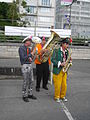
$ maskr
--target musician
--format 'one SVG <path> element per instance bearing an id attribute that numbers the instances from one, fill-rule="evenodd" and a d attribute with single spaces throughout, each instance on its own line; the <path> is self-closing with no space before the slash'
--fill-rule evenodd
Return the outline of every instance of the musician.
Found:
<path id="1" fill-rule="evenodd" d="M 36 68 L 36 91 L 39 92 L 40 90 L 41 79 L 43 79 L 42 84 L 42 88 L 46 90 L 48 90 L 47 83 L 48 85 L 49 71 L 49 64 L 51 63 L 50 58 L 45 62 L 43 63 L 38 59 L 38 55 L 35 60 Z M 39 55 L 43 55 L 44 52 L 48 52 L 47 49 L 42 50 L 44 49 L 42 49 L 46 42 L 46 41 L 45 37 L 42 37 L 42 42 L 41 43 L 36 45 L 36 48 L 35 48 L 38 54 Z"/>
<path id="2" fill-rule="evenodd" d="M 20 60 L 21 64 L 21 69 L 24 80 L 23 79 L 22 92 L 22 98 L 25 102 L 29 102 L 29 99 L 28 98 L 36 100 L 36 97 L 33 95 L 32 90 L 33 75 L 32 62 L 32 53 L 30 48 L 31 44 L 31 38 L 27 38 L 22 41 L 24 44 L 25 45 L 20 46 L 19 51 Z"/>
<path id="3" fill-rule="evenodd" d="M 63 67 L 65 66 L 68 55 L 68 50 L 67 49 L 69 45 L 69 42 L 67 38 L 66 37 L 63 41 L 62 39 L 61 47 L 59 49 L 55 49 L 53 53 L 51 61 L 52 61 L 53 65 L 53 78 L 55 91 L 54 98 L 56 101 L 56 102 L 60 102 L 60 98 L 61 99 L 65 101 L 67 101 L 66 97 L 65 99 L 67 87 L 66 79 L 67 81 L 67 72 L 64 73 L 62 70 Z"/>

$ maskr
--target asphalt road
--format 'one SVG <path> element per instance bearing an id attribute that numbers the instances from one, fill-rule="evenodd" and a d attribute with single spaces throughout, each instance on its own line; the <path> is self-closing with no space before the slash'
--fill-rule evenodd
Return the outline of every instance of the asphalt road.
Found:
<path id="1" fill-rule="evenodd" d="M 0 120 L 41 120 L 90 120 L 90 60 L 73 60 L 73 65 L 69 72 L 69 75 L 67 83 L 68 84 L 67 95 L 68 102 L 66 104 L 64 101 L 64 107 L 66 107 L 68 111 L 64 111 L 66 110 L 62 107 L 62 103 L 56 103 L 53 99 L 54 92 L 54 88 L 53 85 L 48 84 L 49 89 L 50 90 L 46 91 L 41 88 L 41 90 L 38 94 L 35 90 L 35 82 L 33 92 L 37 99 L 36 101 L 30 100 L 30 102 L 28 103 L 23 102 L 22 99 L 21 92 L 22 80 L 17 79 L 11 80 L 13 79 L 0 80 Z M 68 117 L 71 115 L 73 117 Z"/>

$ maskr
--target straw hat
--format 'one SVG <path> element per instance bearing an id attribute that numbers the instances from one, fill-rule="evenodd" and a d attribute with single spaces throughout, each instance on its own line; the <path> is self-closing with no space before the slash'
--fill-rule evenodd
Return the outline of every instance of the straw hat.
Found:
<path id="1" fill-rule="evenodd" d="M 30 36 L 28 36 L 25 38 L 23 38 L 25 39 L 21 42 L 24 43 L 28 40 L 32 41 L 32 36 L 28 35 Z"/>

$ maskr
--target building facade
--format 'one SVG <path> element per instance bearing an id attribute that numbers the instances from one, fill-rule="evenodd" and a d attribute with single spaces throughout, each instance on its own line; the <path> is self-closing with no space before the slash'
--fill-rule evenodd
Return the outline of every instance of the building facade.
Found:
<path id="1" fill-rule="evenodd" d="M 28 23 L 30 23 L 26 26 L 33 26 L 40 27 L 51 28 L 49 27 L 54 26 L 55 20 L 55 0 L 25 0 L 27 4 L 28 5 L 24 8 L 21 6 L 22 0 L 20 0 L 19 9 L 20 7 L 20 14 L 26 13 L 25 14 L 22 18 L 22 20 L 23 20 Z"/>
<path id="2" fill-rule="evenodd" d="M 62 6 L 61 4 L 61 0 L 56 0 L 56 12 L 55 21 L 56 19 L 55 27 L 58 28 L 65 28 L 63 29 L 71 28 L 72 34 L 73 37 L 86 38 L 86 39 L 90 38 L 90 0 L 78 0 L 74 3 L 72 5 L 66 6 Z"/>

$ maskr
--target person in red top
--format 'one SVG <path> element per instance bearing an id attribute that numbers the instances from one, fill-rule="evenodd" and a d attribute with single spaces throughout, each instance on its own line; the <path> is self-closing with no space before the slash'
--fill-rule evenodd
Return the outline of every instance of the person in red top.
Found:
<path id="1" fill-rule="evenodd" d="M 70 43 L 72 46 L 72 38 L 70 36 Z"/>
<path id="2" fill-rule="evenodd" d="M 36 91 L 39 92 L 40 90 L 41 79 L 43 79 L 42 85 L 42 89 L 43 88 L 46 90 L 48 90 L 47 83 L 48 85 L 49 71 L 49 64 L 51 63 L 50 58 L 45 62 L 44 63 L 40 62 L 40 61 L 37 56 L 35 60 L 36 68 Z M 42 50 L 44 49 L 42 49 L 46 42 L 45 37 L 44 38 L 43 36 L 42 41 L 41 43 L 36 45 L 35 50 L 35 52 L 36 50 L 38 55 L 42 54 L 46 51 L 48 50 L 46 49 Z"/>

